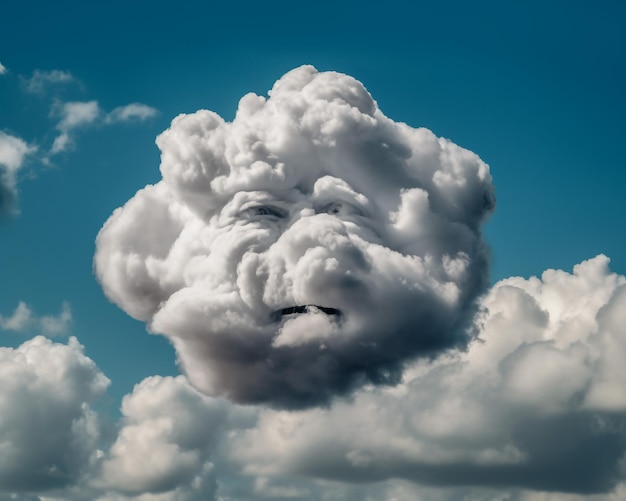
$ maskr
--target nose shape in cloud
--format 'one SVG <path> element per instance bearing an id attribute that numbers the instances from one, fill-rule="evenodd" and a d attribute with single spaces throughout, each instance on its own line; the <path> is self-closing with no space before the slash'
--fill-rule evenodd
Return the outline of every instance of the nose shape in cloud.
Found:
<path id="1" fill-rule="evenodd" d="M 206 394 L 223 395 L 236 401 L 294 408 L 322 404 L 363 384 L 392 384 L 400 379 L 404 364 L 415 357 L 430 356 L 467 343 L 465 323 L 487 282 L 487 253 L 480 227 L 495 205 L 489 167 L 474 154 L 422 128 L 416 129 L 385 117 L 362 84 L 349 76 L 305 66 L 287 73 L 275 85 L 267 98 L 250 94 L 242 98 L 235 119 L 230 123 L 205 110 L 175 118 L 170 128 L 159 136 L 163 180 L 138 192 L 125 206 L 114 213 L 98 235 L 94 267 L 107 295 L 128 313 L 147 322 L 151 330 L 167 336 L 176 348 L 181 365 L 192 383 Z"/>

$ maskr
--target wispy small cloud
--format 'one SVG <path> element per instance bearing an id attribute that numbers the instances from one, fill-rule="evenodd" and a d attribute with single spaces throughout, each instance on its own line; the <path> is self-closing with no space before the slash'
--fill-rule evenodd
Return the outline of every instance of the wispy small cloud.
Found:
<path id="1" fill-rule="evenodd" d="M 21 300 L 13 313 L 9 316 L 4 316 L 0 315 L 0 329 L 23 333 L 35 330 L 42 334 L 50 336 L 58 336 L 67 334 L 73 319 L 69 302 L 65 301 L 62 305 L 61 310 L 57 315 L 49 315 L 37 316 L 33 311 L 29 305 Z"/>
<path id="2" fill-rule="evenodd" d="M 7 69 L 0 61 L 0 75 L 6 74 L 7 73 Z"/>
<path id="3" fill-rule="evenodd" d="M 0 131 L 0 216 L 8 214 L 15 211 L 15 204 L 17 197 L 17 172 L 23 165 L 27 156 L 31 154 L 36 150 L 35 146 L 30 145 L 21 138 Z"/>
<path id="4" fill-rule="evenodd" d="M 159 112 L 154 108 L 141 103 L 132 103 L 125 106 L 121 106 L 114 109 L 106 116 L 105 123 L 109 124 L 121 122 L 126 122 L 135 120 L 142 121 L 155 116 Z"/>
<path id="5" fill-rule="evenodd" d="M 90 125 L 97 121 L 101 113 L 98 103 L 96 100 L 85 102 L 68 102 L 56 107 L 60 109 L 61 119 L 55 128 L 61 132 L 55 139 L 51 149 L 51 154 L 55 154 L 64 151 L 70 147 L 72 143 L 71 132 L 78 128 Z"/>
<path id="6" fill-rule="evenodd" d="M 110 125 L 118 123 L 147 120 L 158 113 L 157 109 L 141 103 L 133 103 L 115 108 L 108 113 L 101 109 L 97 101 L 93 100 L 85 102 L 75 102 L 57 103 L 53 106 L 52 115 L 60 116 L 60 120 L 56 126 L 59 133 L 55 139 L 50 151 L 50 155 L 58 154 L 70 148 L 73 143 L 73 132 L 78 129 L 87 127 L 99 123 Z"/>
<path id="7" fill-rule="evenodd" d="M 44 71 L 38 70 L 34 70 L 32 78 L 27 79 L 23 79 L 24 87 L 25 90 L 30 93 L 43 93 L 47 87 L 54 85 L 69 84 L 67 83 L 77 82 L 77 80 L 70 72 L 59 70 Z"/>

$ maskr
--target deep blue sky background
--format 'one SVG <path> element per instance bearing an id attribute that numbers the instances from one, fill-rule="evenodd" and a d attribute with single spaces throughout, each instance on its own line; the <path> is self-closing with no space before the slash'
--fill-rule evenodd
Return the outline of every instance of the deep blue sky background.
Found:
<path id="1" fill-rule="evenodd" d="M 145 328 L 107 302 L 93 276 L 91 265 L 95 236 L 109 214 L 145 184 L 159 180 L 159 154 L 153 139 L 179 113 L 208 108 L 231 120 L 239 98 L 247 92 L 265 94 L 278 77 L 301 63 L 351 74 L 365 84 L 385 114 L 395 120 L 426 127 L 479 154 L 491 167 L 498 196 L 496 213 L 485 230 L 493 251 L 492 279 L 539 274 L 548 267 L 570 270 L 574 264 L 603 252 L 612 259 L 612 270 L 626 274 L 624 117 L 626 113 L 626 3 L 617 0 L 528 2 L 516 6 L 506 2 L 342 2 L 338 3 L 154 1 L 49 2 L 25 0 L 3 6 L 0 21 L 0 61 L 9 71 L 0 77 L 0 128 L 46 150 L 53 140 L 55 120 L 50 116 L 51 95 L 24 94 L 20 81 L 37 70 L 67 70 L 81 82 L 58 89 L 57 97 L 65 101 L 97 100 L 105 110 L 138 101 L 159 109 L 159 115 L 143 123 L 91 128 L 76 133 L 76 148 L 56 157 L 50 167 L 33 158 L 20 173 L 20 216 L 0 224 L 0 314 L 9 315 L 21 299 L 39 313 L 57 313 L 63 300 L 71 302 L 74 319 L 72 331 L 86 347 L 86 352 L 113 381 L 110 393 L 115 401 L 148 374 L 176 374 L 173 351 L 163 339 L 145 334 Z M 0 345 L 14 346 L 24 341 L 24 335 L 0 331 Z"/>

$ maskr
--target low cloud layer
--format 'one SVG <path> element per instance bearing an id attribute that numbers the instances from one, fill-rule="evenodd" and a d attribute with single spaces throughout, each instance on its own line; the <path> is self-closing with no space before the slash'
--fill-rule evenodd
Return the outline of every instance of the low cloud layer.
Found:
<path id="1" fill-rule="evenodd" d="M 102 374 L 93 362 L 83 354 L 83 348 L 75 338 L 70 338 L 67 345 L 52 342 L 40 336 L 26 342 L 17 348 L 0 348 L 0 437 L 0 491 L 18 493 L 41 492 L 75 486 L 80 481 L 84 473 L 97 458 L 98 454 L 96 447 L 99 437 L 98 417 L 89 405 L 102 396 L 109 384 L 109 380 Z"/>
<path id="2" fill-rule="evenodd" d="M 262 410 L 257 427 L 235 439 L 234 453 L 247 473 L 268 476 L 305 476 L 351 482 L 369 482 L 400 478 L 424 485 L 444 487 L 477 486 L 509 490 L 521 489 L 599 495 L 619 488 L 626 478 L 626 367 L 626 278 L 609 272 L 607 257 L 600 256 L 576 266 L 572 274 L 548 269 L 540 279 L 509 278 L 496 284 L 482 302 L 484 310 L 475 322 L 480 334 L 466 353 L 415 363 L 400 386 L 392 389 L 369 388 L 358 393 L 353 400 L 336 402 L 331 408 L 297 412 Z"/>
<path id="3" fill-rule="evenodd" d="M 385 117 L 361 83 L 349 76 L 305 66 L 288 73 L 275 83 L 269 98 L 248 94 L 242 98 L 232 124 L 207 109 L 174 118 L 171 127 L 158 137 L 163 180 L 138 192 L 124 207 L 116 211 L 98 235 L 95 262 L 97 274 L 107 295 L 129 314 L 148 323 L 151 330 L 166 335 L 175 346 L 181 365 L 193 384 L 209 395 L 224 395 L 237 402 L 299 407 L 325 403 L 364 384 L 396 384 L 401 380 L 404 362 L 416 357 L 430 357 L 467 343 L 466 322 L 471 315 L 474 301 L 487 285 L 487 255 L 480 226 L 495 206 L 489 167 L 474 154 L 424 129 L 415 129 Z"/>
<path id="4" fill-rule="evenodd" d="M 132 393 L 124 398 L 122 405 L 124 424 L 109 452 L 100 465 L 94 484 L 107 491 L 130 496 L 148 493 L 156 494 L 169 492 L 171 499 L 185 499 L 191 496 L 198 499 L 213 499 L 216 487 L 211 457 L 220 437 L 225 431 L 229 419 L 236 421 L 231 415 L 233 408 L 224 401 L 206 398 L 189 386 L 183 376 L 176 378 L 151 377 L 138 384 Z"/>
<path id="5" fill-rule="evenodd" d="M 349 398 L 336 397 L 330 406 L 294 411 L 239 405 L 195 391 L 184 377 L 149 377 L 123 399 L 120 424 L 108 443 L 98 441 L 103 429 L 92 407 L 109 383 L 72 337 L 66 346 L 38 337 L 15 349 L 1 348 L 0 429 L 0 492 L 23 500 L 174 501 L 230 501 L 276 499 L 312 500 L 433 501 L 619 501 L 626 492 L 626 326 L 626 277 L 610 272 L 608 258 L 602 255 L 577 265 L 572 272 L 548 270 L 539 278 L 509 278 L 497 283 L 480 301 L 480 314 L 473 319 L 477 336 L 466 351 L 412 362 L 396 387 L 369 385 L 356 390 Z"/>

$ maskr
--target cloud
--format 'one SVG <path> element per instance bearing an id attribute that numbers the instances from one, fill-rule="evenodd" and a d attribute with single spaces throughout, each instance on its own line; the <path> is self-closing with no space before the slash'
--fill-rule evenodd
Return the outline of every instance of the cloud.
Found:
<path id="1" fill-rule="evenodd" d="M 96 444 L 99 438 L 99 426 L 97 417 L 90 404 L 100 398 L 110 382 L 83 353 L 83 348 L 75 338 L 70 338 L 67 344 L 54 343 L 40 336 L 21 344 L 18 348 L 0 348 L 0 368 L 2 383 L 0 389 L 0 492 L 28 494 L 71 486 L 78 482 L 85 471 L 97 458 Z"/>
<path id="2" fill-rule="evenodd" d="M 124 424 L 102 465 L 98 484 L 104 488 L 127 494 L 160 493 L 175 490 L 181 486 L 191 485 L 196 477 L 211 476 L 212 466 L 209 460 L 209 452 L 223 430 L 228 414 L 228 406 L 222 401 L 207 399 L 191 388 L 182 377 L 174 378 L 151 377 L 146 379 L 136 386 L 132 394 L 125 397 L 122 404 Z"/>
<path id="3" fill-rule="evenodd" d="M 0 131 L 0 216 L 4 216 L 16 211 L 17 191 L 17 173 L 23 166 L 26 158 L 36 151 L 36 147 L 30 145 L 20 138 Z"/>
<path id="4" fill-rule="evenodd" d="M 308 65 L 286 74 L 274 85 L 269 98 L 248 94 L 242 98 L 232 124 L 207 109 L 175 118 L 170 128 L 156 139 L 161 151 L 162 182 L 141 190 L 105 224 L 98 237 L 94 267 L 107 295 L 129 314 L 148 323 L 151 330 L 168 336 L 176 348 L 181 366 L 195 386 L 209 395 L 223 395 L 239 403 L 261 403 L 294 408 L 326 403 L 365 384 L 395 385 L 401 380 L 404 364 L 416 357 L 431 357 L 468 343 L 467 325 L 476 298 L 487 286 L 487 254 L 480 227 L 493 208 L 494 199 L 489 167 L 474 154 L 424 129 L 415 129 L 385 117 L 360 81 L 335 72 L 320 73 Z"/>
<path id="5" fill-rule="evenodd" d="M 105 122 L 108 123 L 126 122 L 136 120 L 142 121 L 155 116 L 158 112 L 155 108 L 139 103 L 132 103 L 125 106 L 121 106 L 114 109 L 105 117 Z"/>
<path id="6" fill-rule="evenodd" d="M 41 94 L 49 87 L 63 85 L 70 83 L 77 82 L 74 76 L 70 72 L 58 70 L 44 71 L 36 69 L 33 73 L 32 77 L 28 79 L 23 79 L 24 89 L 30 93 Z"/>
<path id="7" fill-rule="evenodd" d="M 480 301 L 480 312 L 473 321 L 477 336 L 465 352 L 450 352 L 433 360 L 419 359 L 409 365 L 399 386 L 366 385 L 348 397 L 338 397 L 328 406 L 295 411 L 237 405 L 199 393 L 182 377 L 148 377 L 123 399 L 119 427 L 110 447 L 99 447 L 102 426 L 90 406 L 101 397 L 109 383 L 72 337 L 66 346 L 39 336 L 16 349 L 0 348 L 0 416 L 0 490 L 33 500 L 164 501 L 256 500 L 271 499 L 406 501 L 421 499 L 432 501 L 545 501 L 620 500 L 626 491 L 626 368 L 626 277 L 610 272 L 608 258 L 601 255 L 575 266 L 572 273 L 549 269 L 539 278 L 509 278 L 496 283 Z"/>
<path id="8" fill-rule="evenodd" d="M 3 75 L 7 73 L 7 69 L 0 61 L 0 75 Z"/>
<path id="9" fill-rule="evenodd" d="M 111 112 L 107 114 L 101 109 L 97 101 L 93 100 L 85 102 L 75 102 L 57 103 L 53 108 L 53 114 L 60 116 L 60 120 L 55 127 L 59 132 L 52 145 L 50 152 L 51 156 L 67 150 L 73 145 L 73 134 L 77 129 L 89 127 L 99 123 L 112 124 L 139 120 L 143 121 L 156 115 L 156 109 L 141 103 L 134 103 L 116 108 Z"/>
<path id="10" fill-rule="evenodd" d="M 557 270 L 547 270 L 540 279 L 509 278 L 496 284 L 482 301 L 483 313 L 475 320 L 479 335 L 466 352 L 414 363 L 398 388 L 363 388 L 350 400 L 336 401 L 331 408 L 291 412 L 262 409 L 257 427 L 241 433 L 233 444 L 232 452 L 249 475 L 322 478 L 351 483 L 383 481 L 398 478 L 424 485 L 443 487 L 478 486 L 507 491 L 522 490 L 544 492 L 546 499 L 581 499 L 545 494 L 552 491 L 584 495 L 623 492 L 626 475 L 626 367 L 626 277 L 610 273 L 606 256 L 599 256 L 576 266 L 572 274 Z M 528 493 L 502 499 L 545 499 Z"/>
<path id="11" fill-rule="evenodd" d="M 69 102 L 59 105 L 59 112 L 61 119 L 55 128 L 61 132 L 54 140 L 50 154 L 56 154 L 66 150 L 70 147 L 72 143 L 71 132 L 78 128 L 84 127 L 93 124 L 100 117 L 100 110 L 97 100 L 85 102 Z"/>
<path id="12" fill-rule="evenodd" d="M 68 333 L 72 320 L 72 315 L 70 305 L 67 301 L 63 302 L 61 310 L 58 315 L 45 315 L 40 317 L 36 316 L 28 305 L 21 300 L 12 315 L 7 317 L 0 315 L 0 328 L 4 330 L 24 333 L 25 332 L 33 331 L 50 336 L 65 335 Z"/>

